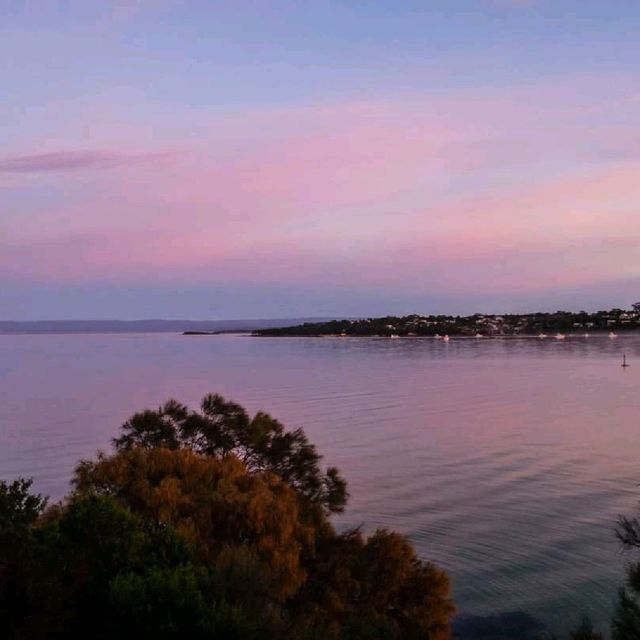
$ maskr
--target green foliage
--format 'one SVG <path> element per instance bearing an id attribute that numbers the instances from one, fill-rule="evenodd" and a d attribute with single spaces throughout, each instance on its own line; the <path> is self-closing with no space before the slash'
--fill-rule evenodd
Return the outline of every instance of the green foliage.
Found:
<path id="1" fill-rule="evenodd" d="M 300 518 L 300 509 L 295 491 L 274 474 L 259 472 L 250 473 L 243 463 L 231 456 L 223 458 L 200 455 L 188 449 L 174 450 L 163 448 L 138 448 L 120 451 L 112 457 L 100 456 L 96 461 L 82 463 L 77 470 L 74 483 L 79 493 L 113 496 L 124 506 L 134 511 L 156 526 L 171 526 L 192 543 L 202 561 L 212 566 L 223 567 L 234 561 L 241 549 L 244 558 L 250 555 L 254 565 L 253 584 L 267 584 L 273 600 L 280 600 L 292 594 L 304 580 L 305 572 L 300 563 L 301 554 L 312 552 L 316 530 Z"/>
<path id="2" fill-rule="evenodd" d="M 627 568 L 627 585 L 619 590 L 618 600 L 612 623 L 612 640 L 640 640 L 640 607 L 637 600 L 640 595 L 640 562 L 635 561 L 629 564 Z M 625 550 L 635 550 L 640 549 L 640 521 L 635 517 L 631 518 L 620 516 L 616 533 Z"/>
<path id="3" fill-rule="evenodd" d="M 619 595 L 612 623 L 612 640 L 640 640 L 640 608 L 636 599 L 629 590 L 623 588 L 619 590 Z"/>
<path id="4" fill-rule="evenodd" d="M 541 332 L 564 332 L 619 331 L 636 330 L 640 328 L 640 305 L 629 311 L 618 309 L 588 313 L 584 311 L 572 312 L 560 310 L 550 313 L 507 314 L 503 315 L 487 314 L 476 314 L 469 316 L 430 315 L 424 316 L 415 314 L 402 317 L 391 316 L 352 320 L 336 320 L 285 327 L 256 330 L 252 335 L 261 336 L 392 336 L 434 336 L 438 334 L 473 336 L 478 332 L 484 335 L 535 335 Z"/>
<path id="5" fill-rule="evenodd" d="M 171 449 L 185 448 L 199 454 L 214 456 L 236 455 L 251 471 L 270 471 L 277 474 L 311 504 L 320 506 L 328 513 L 339 513 L 344 509 L 348 496 L 345 482 L 333 466 L 322 473 L 319 464 L 321 458 L 302 430 L 286 431 L 281 423 L 264 412 L 258 412 L 252 419 L 243 407 L 214 393 L 204 398 L 198 413 L 172 399 L 155 411 L 147 410 L 134 416 L 122 426 L 122 435 L 113 440 L 117 450 L 126 450 L 136 447 L 165 447 Z"/>
<path id="6" fill-rule="evenodd" d="M 169 569 L 155 567 L 143 574 L 130 573 L 118 575 L 110 585 L 110 625 L 112 636 L 158 639 L 188 638 L 192 639 L 251 640 L 266 637 L 248 617 L 240 606 L 232 606 L 223 601 L 218 602 L 209 600 L 214 593 L 209 573 L 201 567 L 184 566 Z"/>
<path id="7" fill-rule="evenodd" d="M 10 483 L 0 482 L 0 629 L 11 630 L 27 616 L 32 603 L 37 601 L 40 596 L 37 575 L 38 570 L 37 555 L 38 541 L 34 531 L 34 524 L 44 509 L 46 502 L 40 495 L 30 494 L 31 481 L 21 479 Z"/>
<path id="8" fill-rule="evenodd" d="M 5 482 L 0 482 L 0 540 L 5 535 L 17 529 L 26 532 L 39 516 L 46 505 L 46 499 L 39 495 L 30 494 L 29 490 L 32 484 L 31 480 L 19 479 L 9 484 Z"/>
<path id="9" fill-rule="evenodd" d="M 218 597 L 208 570 L 193 563 L 192 549 L 186 540 L 169 527 L 152 526 L 108 496 L 74 496 L 66 506 L 53 509 L 38 521 L 31 522 L 29 547 L 20 560 L 27 561 L 28 571 L 22 571 L 15 577 L 18 609 L 4 608 L 0 613 L 0 626 L 8 639 L 47 638 L 55 634 L 68 638 L 90 638 L 105 639 L 129 637 L 132 632 L 139 638 L 181 638 L 186 631 L 191 638 L 213 639 L 236 638 L 258 638 L 257 627 L 244 613 L 240 606 L 232 607 Z M 2 584 L 1 593 L 6 593 L 8 585 Z M 11 535 L 20 536 L 19 527 Z"/>
<path id="10" fill-rule="evenodd" d="M 29 481 L 0 484 L 0 631 L 6 640 L 38 640 L 52 637 L 105 640 L 130 637 L 156 640 L 187 638 L 199 640 L 447 640 L 452 609 L 449 578 L 439 568 L 419 560 L 409 542 L 401 535 L 380 530 L 368 538 L 357 531 L 337 535 L 327 517 L 346 501 L 346 485 L 334 468 L 321 474 L 318 455 L 301 430 L 290 432 L 264 412 L 249 418 L 243 408 L 218 396 L 207 396 L 199 413 L 171 401 L 158 411 L 138 414 L 126 423 L 113 455 L 101 454 L 78 465 L 73 482 L 74 490 L 67 500 L 46 510 L 43 498 L 29 493 Z"/>
<path id="11" fill-rule="evenodd" d="M 439 640 L 449 638 L 449 620 L 454 611 L 450 598 L 450 583 L 446 574 L 432 564 L 420 561 L 406 538 L 396 533 L 380 530 L 367 539 L 358 530 L 323 539 L 314 560 L 312 572 L 314 579 L 307 582 L 298 595 L 294 607 L 301 628 L 314 631 L 317 637 L 362 639 L 377 638 Z"/>

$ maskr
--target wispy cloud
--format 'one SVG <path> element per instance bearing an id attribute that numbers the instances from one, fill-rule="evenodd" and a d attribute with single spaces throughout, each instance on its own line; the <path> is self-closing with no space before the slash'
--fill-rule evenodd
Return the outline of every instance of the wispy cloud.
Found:
<path id="1" fill-rule="evenodd" d="M 0 173 L 32 173 L 55 172 L 71 172 L 89 170 L 100 170 L 114 168 L 119 166 L 164 158 L 171 154 L 165 152 L 157 153 L 125 153 L 109 151 L 91 150 L 81 150 L 77 151 L 62 151 L 21 155 L 16 155 L 0 158 Z"/>
<path id="2" fill-rule="evenodd" d="M 608 95 L 598 78 L 560 86 L 512 87 L 499 91 L 476 90 L 426 98 L 285 106 L 222 117 L 193 114 L 188 120 L 198 135 L 179 135 L 168 127 L 148 138 L 143 123 L 125 119 L 126 129 L 93 127 L 90 149 L 0 158 L 0 175 L 8 185 L 0 236 L 0 273 L 9 281 L 60 286 L 158 284 L 168 291 L 190 286 L 280 287 L 298 291 L 345 286 L 392 295 L 458 297 L 536 296 L 608 281 L 638 281 L 640 227 L 636 113 L 622 97 L 638 93 L 629 81 L 612 94 L 610 114 L 584 109 L 585 103 Z M 63 150 L 64 136 L 32 142 L 32 150 Z M 149 149 L 179 149 L 169 161 L 155 161 L 168 153 L 142 153 Z M 604 86 L 620 84 L 605 78 Z"/>

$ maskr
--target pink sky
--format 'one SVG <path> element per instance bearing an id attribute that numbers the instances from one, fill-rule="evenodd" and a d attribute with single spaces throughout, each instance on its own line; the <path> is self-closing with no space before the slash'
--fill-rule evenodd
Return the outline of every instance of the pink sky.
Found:
<path id="1" fill-rule="evenodd" d="M 4 226 L 3 266 L 12 276 L 77 282 L 98 275 L 124 283 L 129 277 L 190 278 L 210 269 L 232 279 L 311 281 L 339 271 L 358 282 L 405 284 L 407 272 L 434 279 L 461 292 L 480 286 L 490 277 L 493 286 L 537 288 L 545 277 L 560 285 L 586 281 L 591 277 L 638 276 L 640 260 L 640 144 L 630 127 L 589 128 L 590 114 L 634 104 L 633 91 L 607 105 L 554 101 L 554 88 L 487 97 L 470 94 L 450 105 L 444 100 L 314 106 L 253 113 L 206 122 L 201 139 L 183 144 L 151 143 L 143 132 L 136 141 L 129 124 L 115 142 L 115 131 L 95 129 L 82 150 L 75 143 L 62 154 L 40 146 L 35 153 L 11 154 L 0 161 L 0 183 L 8 193 L 32 189 L 52 196 L 21 205 L 28 215 L 19 219 L 19 201 L 14 223 Z M 534 93 L 542 107 L 530 102 Z M 500 274 L 499 263 L 510 267 Z"/>
<path id="2" fill-rule="evenodd" d="M 286 287 L 325 287 L 332 281 L 344 288 L 393 291 L 415 296 L 444 295 L 502 297 L 551 290 L 559 292 L 611 282 L 629 283 L 629 297 L 640 278 L 640 87 L 637 74 L 583 70 L 500 84 L 452 87 L 445 90 L 420 90 L 415 86 L 383 96 L 356 92 L 270 104 L 216 105 L 181 99 L 161 109 L 133 85 L 105 87 L 103 96 L 90 94 L 23 111 L 8 109 L 9 136 L 0 156 L 0 188 L 4 209 L 0 224 L 0 271 L 10 287 L 77 287 L 166 285 L 168 291 L 183 284 Z M 315 311 L 300 307 L 301 316 Z"/>

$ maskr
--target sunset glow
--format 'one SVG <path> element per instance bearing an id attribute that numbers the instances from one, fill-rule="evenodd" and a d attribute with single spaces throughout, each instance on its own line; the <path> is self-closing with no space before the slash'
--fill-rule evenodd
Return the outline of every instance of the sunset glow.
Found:
<path id="1" fill-rule="evenodd" d="M 468 1 L 424 9 L 424 3 L 407 3 L 403 10 L 381 1 L 366 13 L 359 3 L 331 2 L 307 11 L 288 3 L 228 3 L 120 2 L 99 10 L 77 2 L 63 10 L 50 3 L 1 10 L 0 47 L 4 61 L 0 162 L 0 320 L 51 317 L 265 317 L 499 310 L 620 305 L 636 300 L 640 281 L 640 84 L 638 72 L 640 12 L 630 4 Z M 455 56 L 439 34 L 455 34 Z"/>

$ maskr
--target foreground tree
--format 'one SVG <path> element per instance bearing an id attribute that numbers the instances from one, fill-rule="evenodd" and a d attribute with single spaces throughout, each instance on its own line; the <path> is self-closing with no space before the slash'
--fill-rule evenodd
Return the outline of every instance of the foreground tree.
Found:
<path id="1" fill-rule="evenodd" d="M 452 609 L 449 577 L 435 566 L 419 560 L 409 542 L 399 534 L 380 530 L 368 538 L 358 531 L 337 534 L 327 517 L 344 508 L 347 486 L 334 468 L 321 473 L 318 455 L 301 430 L 287 432 L 282 425 L 262 412 L 250 419 L 243 408 L 218 396 L 207 396 L 199 413 L 171 401 L 158 411 L 139 413 L 125 424 L 113 455 L 101 454 L 78 465 L 73 480 L 73 493 L 62 503 L 46 510 L 43 498 L 30 495 L 28 482 L 0 485 L 0 626 L 10 640 L 52 637 L 112 639 L 122 637 L 251 640 L 447 640 Z"/>
<path id="2" fill-rule="evenodd" d="M 29 483 L 0 484 L 0 502 L 18 488 L 22 496 L 20 504 L 14 502 L 12 512 L 2 511 L 0 519 L 4 543 L 0 557 L 13 563 L 12 574 L 4 572 L 0 578 L 0 594 L 4 605 L 0 610 L 0 626 L 2 637 L 12 640 L 34 640 L 54 637 L 108 639 L 126 637 L 177 639 L 185 636 L 213 640 L 269 637 L 258 632 L 259 623 L 240 607 L 231 605 L 221 596 L 208 572 L 193 562 L 193 555 L 188 542 L 169 527 L 151 527 L 141 518 L 106 496 L 75 496 L 66 504 L 44 512 L 42 499 L 25 493 Z M 26 529 L 22 521 L 28 502 L 30 515 Z M 6 549 L 20 550 L 18 557 L 7 554 Z"/>
<path id="3" fill-rule="evenodd" d="M 320 506 L 327 513 L 342 513 L 348 497 L 346 484 L 335 467 L 330 467 L 323 473 L 320 468 L 320 457 L 301 429 L 287 432 L 281 423 L 264 412 L 259 412 L 251 418 L 243 407 L 216 394 L 210 394 L 203 399 L 199 411 L 194 411 L 174 400 L 170 400 L 157 410 L 147 410 L 134 415 L 122 427 L 122 435 L 113 441 L 117 451 L 140 447 L 165 447 L 171 449 L 185 448 L 202 455 L 223 457 L 233 455 L 243 462 L 249 471 L 271 471 L 279 476 L 310 504 Z"/>
<path id="4" fill-rule="evenodd" d="M 39 543 L 34 526 L 44 509 L 47 501 L 39 495 L 30 494 L 31 481 L 18 480 L 8 484 L 0 481 L 0 631 L 4 629 L 10 635 L 13 629 L 19 628 L 22 623 L 28 616 L 34 603 L 38 601 L 41 594 L 38 577 L 37 547 Z"/>
<path id="5" fill-rule="evenodd" d="M 73 481 L 78 495 L 109 495 L 156 527 L 171 526 L 194 546 L 200 561 L 220 571 L 229 571 L 240 564 L 251 565 L 252 579 L 242 588 L 253 590 L 252 597 L 258 597 L 257 589 L 263 590 L 262 596 L 280 602 L 296 592 L 307 576 L 301 564 L 301 555 L 312 553 L 317 531 L 310 525 L 302 521 L 295 491 L 273 473 L 251 473 L 241 461 L 231 455 L 223 458 L 199 455 L 189 450 L 172 450 L 160 447 L 124 450 L 112 456 L 99 455 L 95 461 L 84 461 L 78 467 Z"/>
<path id="6" fill-rule="evenodd" d="M 636 561 L 629 564 L 627 568 L 626 585 L 620 590 L 617 605 L 612 624 L 612 640 L 640 640 L 640 606 L 637 601 L 640 596 L 640 562 Z M 628 550 L 640 550 L 640 522 L 636 516 L 631 518 L 620 516 L 616 533 L 624 548 Z"/>
<path id="7" fill-rule="evenodd" d="M 357 530 L 323 539 L 313 562 L 312 579 L 307 581 L 296 597 L 293 607 L 297 615 L 298 632 L 304 637 L 323 638 L 361 638 L 444 639 L 449 637 L 449 621 L 454 611 L 450 598 L 450 583 L 448 576 L 434 565 L 420 561 L 405 536 L 379 529 L 368 539 Z"/>

